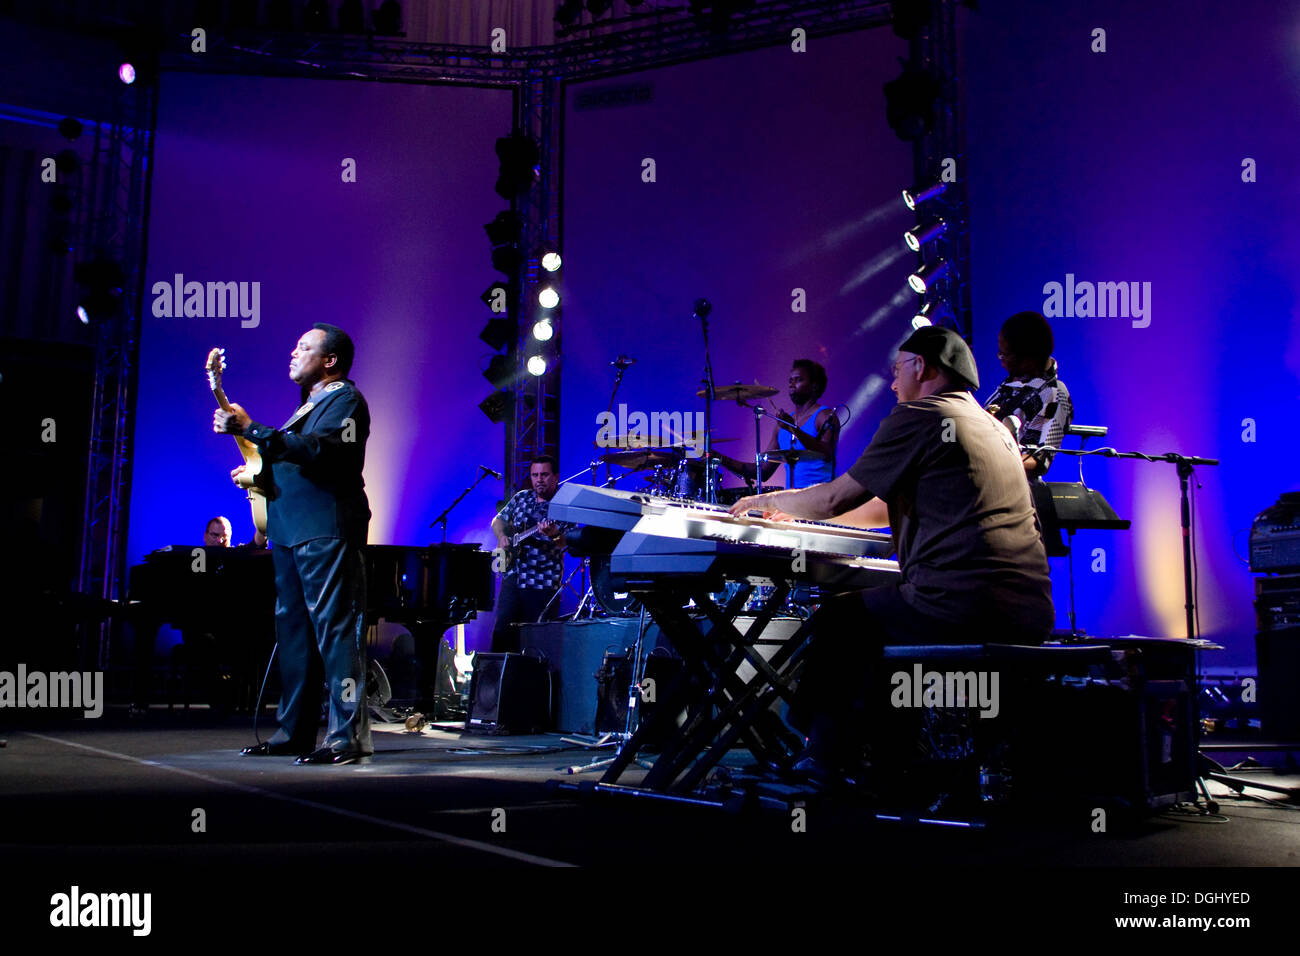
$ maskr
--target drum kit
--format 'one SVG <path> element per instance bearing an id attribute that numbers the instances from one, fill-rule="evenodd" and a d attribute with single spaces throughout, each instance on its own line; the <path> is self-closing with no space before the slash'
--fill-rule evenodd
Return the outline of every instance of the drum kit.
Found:
<path id="1" fill-rule="evenodd" d="M 704 444 L 703 433 L 668 434 L 668 443 L 653 445 L 643 436 L 635 434 L 616 436 L 606 444 L 610 449 L 600 456 L 592 464 L 604 463 L 607 470 L 607 485 L 636 474 L 644 474 L 643 487 L 638 490 L 664 498 L 698 502 L 707 500 L 706 462 L 698 453 Z M 731 401 L 756 409 L 755 445 L 759 448 L 758 419 L 773 413 L 759 406 L 747 405 L 752 400 L 768 398 L 779 393 L 776 387 L 738 383 L 717 387 L 714 394 L 718 400 Z M 782 490 L 778 485 L 721 487 L 717 480 L 718 461 L 714 460 L 708 465 L 712 470 L 718 505 L 732 505 L 741 498 L 759 491 Z M 819 453 L 798 448 L 766 451 L 760 455 L 760 461 L 793 464 L 801 460 L 825 458 Z M 626 470 L 616 479 L 610 480 L 608 474 L 610 466 Z M 727 443 L 737 439 L 712 437 L 711 445 Z"/>

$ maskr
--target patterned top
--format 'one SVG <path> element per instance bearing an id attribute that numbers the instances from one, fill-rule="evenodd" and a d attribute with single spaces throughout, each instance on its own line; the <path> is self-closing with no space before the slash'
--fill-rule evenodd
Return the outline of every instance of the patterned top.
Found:
<path id="1" fill-rule="evenodd" d="M 1023 381 L 1011 378 L 1004 380 L 985 404 L 985 408 L 997 407 L 996 417 L 1002 421 L 1013 414 L 1022 422 L 1017 436 L 1021 445 L 1044 445 L 1058 447 L 1073 417 L 1072 403 L 1066 385 L 1059 380 L 1056 359 L 1049 358 L 1044 375 Z M 1054 453 L 1041 451 L 1034 454 L 1044 468 L 1050 467 Z"/>
<path id="2" fill-rule="evenodd" d="M 558 542 L 539 532 L 518 545 L 516 553 L 509 566 L 503 573 L 503 577 L 513 577 L 517 587 L 533 589 L 555 589 L 561 586 L 564 571 L 563 554 Z M 549 502 L 540 499 L 530 487 L 516 493 L 497 516 L 506 526 L 505 533 L 510 536 L 532 529 L 548 516 Z M 562 531 L 570 529 L 572 523 L 557 523 Z"/>

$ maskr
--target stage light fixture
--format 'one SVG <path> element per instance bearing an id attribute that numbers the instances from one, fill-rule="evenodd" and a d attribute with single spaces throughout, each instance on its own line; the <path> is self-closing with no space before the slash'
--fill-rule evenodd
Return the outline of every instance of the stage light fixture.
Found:
<path id="1" fill-rule="evenodd" d="M 515 131 L 510 136 L 498 138 L 495 147 L 500 162 L 499 175 L 494 187 L 497 194 L 506 200 L 512 200 L 528 190 L 539 178 L 540 148 L 537 142 L 523 132 Z"/>
<path id="2" fill-rule="evenodd" d="M 494 249 L 492 253 L 492 261 L 493 267 L 508 277 L 515 276 L 524 261 L 523 253 L 511 245 L 503 245 Z"/>
<path id="3" fill-rule="evenodd" d="M 542 268 L 548 272 L 555 272 L 562 266 L 562 259 L 560 255 L 557 251 L 552 250 L 546 252 L 541 256 L 540 263 Z"/>
<path id="4" fill-rule="evenodd" d="M 66 220 L 52 222 L 46 241 L 46 248 L 52 254 L 61 256 L 72 252 L 74 247 L 72 223 Z"/>
<path id="5" fill-rule="evenodd" d="M 914 187 L 902 190 L 902 197 L 908 209 L 915 211 L 919 205 L 938 197 L 947 189 L 947 183 L 941 181 L 922 187 Z"/>
<path id="6" fill-rule="evenodd" d="M 375 33 L 381 35 L 398 35 L 401 31 L 402 22 L 401 7 L 398 0 L 384 0 L 373 16 L 373 22 Z"/>
<path id="7" fill-rule="evenodd" d="M 498 390 L 490 395 L 479 404 L 479 408 L 494 424 L 501 424 L 508 415 L 512 404 L 510 391 Z"/>
<path id="8" fill-rule="evenodd" d="M 545 374 L 547 367 L 546 359 L 539 355 L 534 355 L 529 358 L 527 362 L 527 369 L 529 373 L 536 377 Z"/>
<path id="9" fill-rule="evenodd" d="M 913 251 L 919 252 L 922 246 L 942 236 L 947 231 L 947 224 L 944 220 L 936 218 L 928 220 L 915 226 L 903 235 L 907 246 Z"/>
<path id="10" fill-rule="evenodd" d="M 484 228 L 491 244 L 495 246 L 519 241 L 522 235 L 524 226 L 522 219 L 518 212 L 507 210 L 498 213 L 491 223 L 485 224 Z"/>
<path id="11" fill-rule="evenodd" d="M 548 286 L 540 290 L 538 294 L 538 302 L 543 308 L 552 309 L 559 305 L 560 298 L 557 292 L 552 288 Z"/>
<path id="12" fill-rule="evenodd" d="M 68 215 L 75 207 L 76 203 L 68 187 L 63 184 L 56 184 L 50 200 L 50 210 L 58 215 Z"/>
<path id="13" fill-rule="evenodd" d="M 516 324 L 508 318 L 494 317 L 487 322 L 479 337 L 482 341 L 495 351 L 503 351 L 516 337 Z"/>
<path id="14" fill-rule="evenodd" d="M 949 261 L 940 259 L 935 262 L 926 264 L 908 277 L 908 284 L 917 294 L 924 294 L 947 275 L 949 268 Z"/>
<path id="15" fill-rule="evenodd" d="M 499 280 L 493 282 L 480 296 L 481 301 L 492 311 L 500 315 L 511 313 L 517 298 L 510 285 Z"/>
<path id="16" fill-rule="evenodd" d="M 80 121 L 72 117 L 64 117 L 58 124 L 57 128 L 60 134 L 69 141 L 73 141 L 80 137 L 83 131 L 83 127 Z"/>
<path id="17" fill-rule="evenodd" d="M 493 355 L 488 362 L 482 373 L 484 378 L 491 383 L 494 387 L 499 389 L 508 387 L 513 376 L 513 371 L 509 358 L 505 355 L 497 353 Z"/>
<path id="18" fill-rule="evenodd" d="M 54 156 L 56 169 L 59 176 L 70 176 L 75 174 L 81 169 L 81 158 L 75 151 L 69 148 L 60 151 Z"/>
<path id="19" fill-rule="evenodd" d="M 115 261 L 104 258 L 97 258 L 78 264 L 74 269 L 74 279 L 82 288 L 77 314 L 83 323 L 110 318 L 118 312 L 125 284 L 125 273 L 121 265 Z"/>
<path id="20" fill-rule="evenodd" d="M 907 40 L 915 39 L 929 22 L 931 17 L 930 0 L 892 0 L 890 7 L 892 30 L 898 36 Z"/>
<path id="21" fill-rule="evenodd" d="M 555 20 L 563 26 L 571 26 L 580 18 L 583 7 L 583 0 L 561 0 L 556 9 Z"/>
<path id="22" fill-rule="evenodd" d="M 911 142 L 918 140 L 934 129 L 937 121 L 936 104 L 942 92 L 938 82 L 932 75 L 906 63 L 900 76 L 884 84 L 883 90 L 886 98 L 886 120 L 900 140 Z"/>
<path id="23" fill-rule="evenodd" d="M 600 17 L 609 11 L 612 6 L 612 0 L 586 0 L 586 7 L 593 19 Z"/>
<path id="24" fill-rule="evenodd" d="M 554 334 L 554 329 L 550 317 L 539 320 L 535 323 L 532 330 L 533 337 L 538 341 L 544 342 L 552 339 Z"/>
<path id="25" fill-rule="evenodd" d="M 952 308 L 946 300 L 941 298 L 930 298 L 916 313 L 910 322 L 913 329 L 929 325 L 950 328 L 960 331 L 956 316 Z"/>
<path id="26" fill-rule="evenodd" d="M 143 86 L 153 85 L 157 81 L 159 54 L 167 42 L 162 34 L 149 27 L 129 27 L 115 34 L 115 42 L 120 52 L 118 77 L 121 82 L 128 85 L 137 84 Z"/>

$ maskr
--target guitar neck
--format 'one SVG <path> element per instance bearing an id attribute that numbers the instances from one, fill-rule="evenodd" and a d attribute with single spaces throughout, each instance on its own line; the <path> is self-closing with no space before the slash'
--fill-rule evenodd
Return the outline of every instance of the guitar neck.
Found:
<path id="1" fill-rule="evenodd" d="M 233 411 L 229 402 L 220 383 L 214 383 L 212 387 L 213 394 L 220 408 L 229 414 Z"/>
<path id="2" fill-rule="evenodd" d="M 512 547 L 516 546 L 525 540 L 538 534 L 540 530 L 538 526 L 535 526 L 528 530 L 512 536 L 510 540 Z"/>

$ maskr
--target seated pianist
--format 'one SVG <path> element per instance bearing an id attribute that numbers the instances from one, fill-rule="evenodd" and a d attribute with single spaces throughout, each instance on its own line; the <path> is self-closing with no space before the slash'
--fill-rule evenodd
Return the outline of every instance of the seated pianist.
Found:
<path id="1" fill-rule="evenodd" d="M 225 516 L 216 516 L 209 520 L 206 527 L 204 538 L 204 547 L 232 547 L 231 542 L 233 531 L 231 522 Z M 246 549 L 264 550 L 270 547 L 267 536 L 259 530 L 255 530 L 253 538 L 249 541 L 235 547 Z"/>
<path id="2" fill-rule="evenodd" d="M 810 745 L 795 768 L 813 776 L 830 773 L 862 752 L 855 722 L 885 644 L 958 643 L 1042 643 L 1055 623 L 1048 567 L 1020 451 L 1007 429 L 977 403 L 969 391 L 979 387 L 974 356 L 956 331 L 932 326 L 918 329 L 901 346 L 891 371 L 898 402 L 849 472 L 819 485 L 743 498 L 731 508 L 737 516 L 751 511 L 891 530 L 900 568 L 899 582 L 827 603 L 819 610 L 798 697 Z"/>
<path id="3" fill-rule="evenodd" d="M 258 638 L 268 628 L 274 600 L 269 560 L 263 568 L 259 559 L 251 566 L 209 556 L 205 576 L 195 574 L 189 549 L 155 551 L 131 571 L 131 594 L 141 604 L 134 623 L 137 675 L 136 706 L 146 707 L 150 698 L 148 672 L 152 667 L 157 634 L 164 621 L 181 631 L 182 643 L 173 650 L 173 665 L 179 665 L 188 678 L 187 692 L 222 709 L 251 706 L 247 684 L 255 680 L 264 651 Z M 247 543 L 232 547 L 232 525 L 228 518 L 218 515 L 206 522 L 202 546 L 242 553 L 264 551 L 270 546 L 265 535 L 258 531 Z M 240 596 L 234 603 L 224 595 L 228 590 Z"/>

